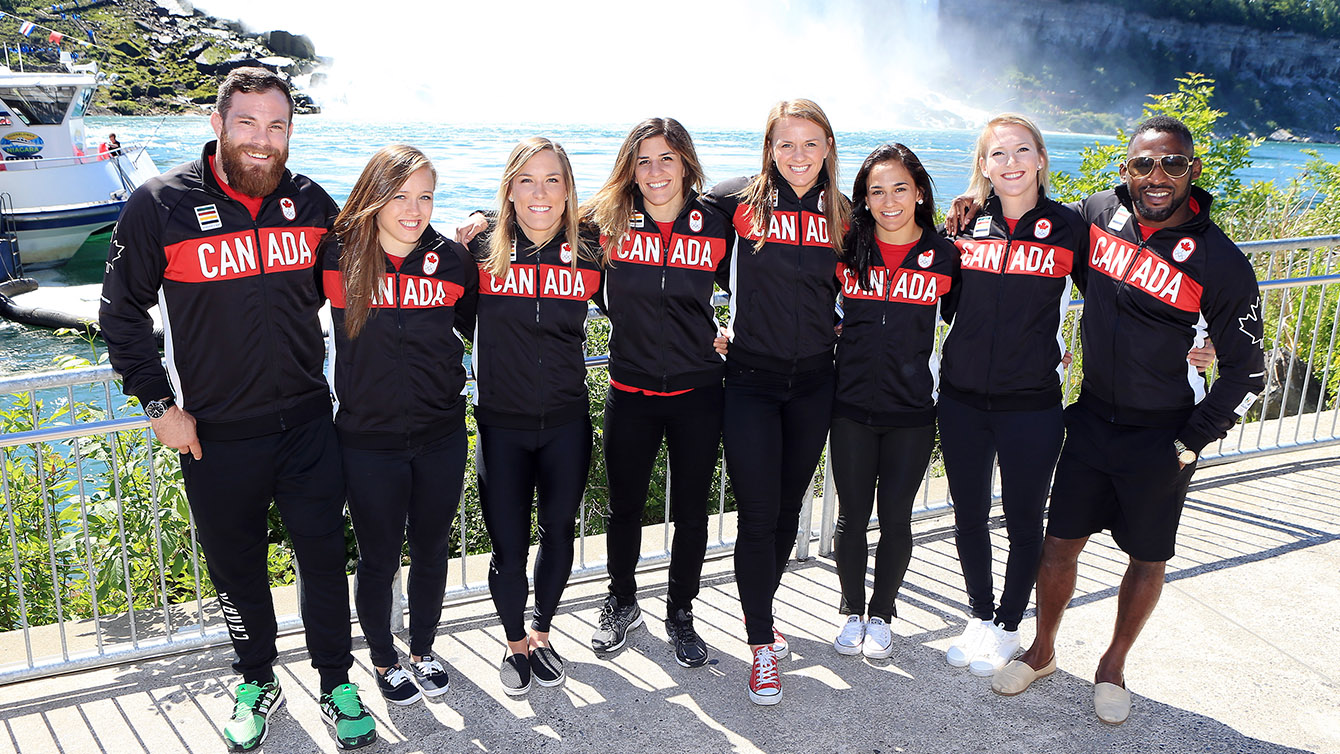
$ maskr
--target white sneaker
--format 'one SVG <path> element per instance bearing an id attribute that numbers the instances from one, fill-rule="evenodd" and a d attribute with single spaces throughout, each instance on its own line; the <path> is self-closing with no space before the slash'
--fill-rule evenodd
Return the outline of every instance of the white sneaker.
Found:
<path id="1" fill-rule="evenodd" d="M 1012 659 L 1020 644 L 1018 631 L 1007 631 L 997 624 L 991 623 L 979 648 L 977 654 L 973 656 L 969 664 L 969 673 L 979 677 L 990 677 Z"/>
<path id="2" fill-rule="evenodd" d="M 861 654 L 862 650 L 862 642 L 866 634 L 866 624 L 859 615 L 849 615 L 841 627 L 840 632 L 833 643 L 835 649 L 840 655 L 849 656 Z"/>
<path id="3" fill-rule="evenodd" d="M 893 655 L 893 647 L 891 630 L 888 624 L 881 618 L 872 617 L 866 625 L 865 637 L 862 646 L 862 653 L 865 657 L 873 659 L 885 659 Z"/>
<path id="4" fill-rule="evenodd" d="M 989 630 L 990 621 L 984 621 L 974 618 L 970 618 L 963 632 L 951 645 L 946 653 L 946 659 L 949 665 L 960 668 L 968 666 L 971 659 L 978 654 L 980 645 Z"/>

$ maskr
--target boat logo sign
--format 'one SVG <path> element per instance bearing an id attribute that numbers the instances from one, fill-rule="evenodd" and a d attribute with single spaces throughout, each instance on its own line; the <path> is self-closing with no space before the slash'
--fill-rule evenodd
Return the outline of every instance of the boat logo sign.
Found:
<path id="1" fill-rule="evenodd" d="M 44 145 L 41 137 L 33 133 L 24 131 L 13 131 L 0 138 L 0 150 L 11 156 L 20 157 L 26 157 L 35 155 L 42 151 Z"/>

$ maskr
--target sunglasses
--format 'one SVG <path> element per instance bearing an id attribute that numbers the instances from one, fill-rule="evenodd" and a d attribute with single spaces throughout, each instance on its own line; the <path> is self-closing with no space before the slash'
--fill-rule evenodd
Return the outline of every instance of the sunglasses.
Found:
<path id="1" fill-rule="evenodd" d="M 1125 167 L 1130 174 L 1138 179 L 1149 175 L 1157 164 L 1161 165 L 1163 172 L 1170 178 L 1176 179 L 1182 177 L 1188 173 L 1192 160 L 1189 156 L 1173 154 L 1156 157 L 1142 156 L 1130 157 L 1125 162 Z"/>

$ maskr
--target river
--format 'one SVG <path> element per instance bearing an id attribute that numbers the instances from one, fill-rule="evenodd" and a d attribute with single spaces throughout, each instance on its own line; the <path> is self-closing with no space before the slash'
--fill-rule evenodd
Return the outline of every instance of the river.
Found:
<path id="1" fill-rule="evenodd" d="M 318 115 L 296 117 L 289 167 L 318 180 L 338 202 L 344 200 L 369 156 L 385 143 L 406 142 L 421 148 L 432 160 L 440 173 L 433 222 L 446 231 L 471 210 L 492 206 L 503 164 L 513 144 L 522 137 L 538 134 L 554 138 L 566 147 L 573 163 L 579 196 L 586 199 L 607 177 L 614 154 L 630 125 L 456 124 L 362 121 Z M 936 182 L 936 198 L 942 201 L 961 192 L 967 183 L 970 157 L 977 131 L 903 129 L 890 132 L 839 132 L 837 139 L 843 185 L 848 188 L 862 159 L 878 144 L 893 139 L 912 147 Z M 198 157 L 201 145 L 213 136 L 205 116 L 177 116 L 164 118 L 96 117 L 86 119 L 90 136 L 116 132 L 122 144 L 149 143 L 152 157 L 161 169 Z M 54 368 L 54 359 L 65 354 L 90 355 L 89 345 L 80 340 L 8 322 L 0 322 L 0 375 L 30 373 Z M 691 128 L 710 185 L 725 178 L 757 172 L 761 159 L 761 133 L 747 130 L 700 130 Z M 1330 162 L 1340 161 L 1340 145 L 1265 143 L 1252 150 L 1253 166 L 1239 174 L 1244 181 L 1271 180 L 1281 183 L 1294 176 L 1307 159 L 1303 149 L 1316 149 Z M 92 237 L 67 266 L 40 274 L 43 284 L 84 285 L 100 281 L 109 236 L 103 234 Z M 1096 141 L 1111 143 L 1111 137 L 1069 134 L 1047 134 L 1053 170 L 1076 171 L 1082 149 Z"/>

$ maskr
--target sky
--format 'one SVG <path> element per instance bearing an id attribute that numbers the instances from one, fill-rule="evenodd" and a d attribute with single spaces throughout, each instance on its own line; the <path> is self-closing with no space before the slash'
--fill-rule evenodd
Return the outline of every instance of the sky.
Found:
<path id="1" fill-rule="evenodd" d="M 904 125 L 969 125 L 984 113 L 973 107 L 939 97 L 926 83 L 928 73 L 944 62 L 923 40 L 935 38 L 937 0 L 681 0 L 674 3 L 512 1 L 480 2 L 405 0 L 371 3 L 342 0 L 201 0 L 195 6 L 212 15 L 240 20 L 253 31 L 280 29 L 311 37 L 320 56 L 333 58 L 326 85 L 312 91 L 326 112 L 352 117 L 396 111 L 401 119 L 471 123 L 632 123 L 653 115 L 675 116 L 691 128 L 760 128 L 770 106 L 779 99 L 807 97 L 820 103 L 840 131 Z M 923 102 L 939 115 L 907 123 L 906 113 L 921 112 Z"/>

